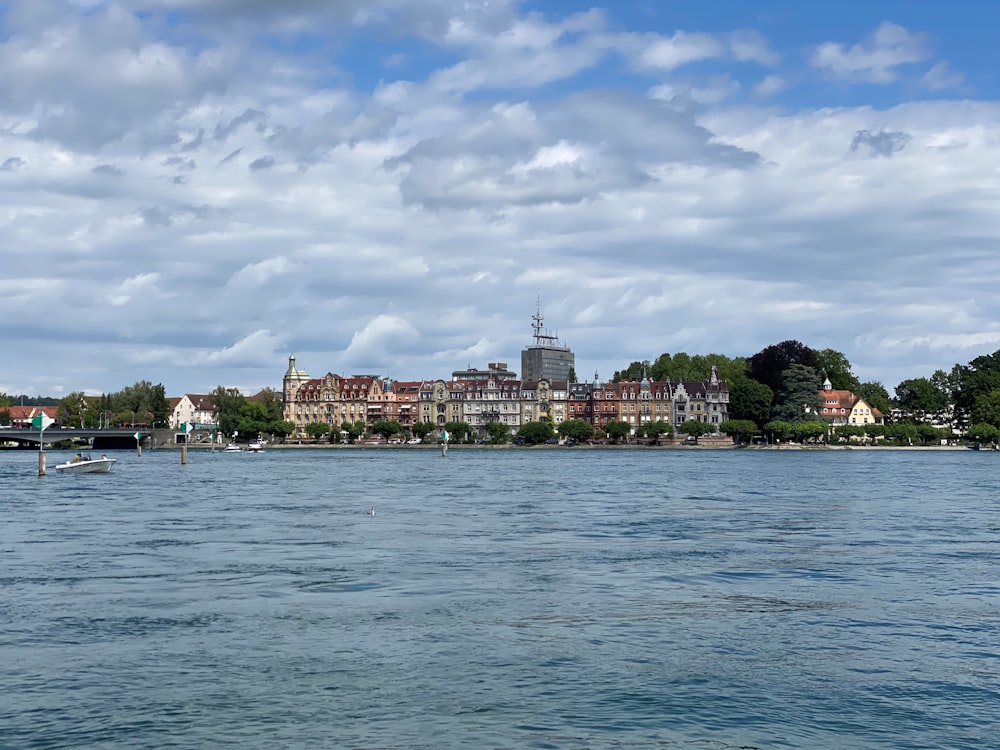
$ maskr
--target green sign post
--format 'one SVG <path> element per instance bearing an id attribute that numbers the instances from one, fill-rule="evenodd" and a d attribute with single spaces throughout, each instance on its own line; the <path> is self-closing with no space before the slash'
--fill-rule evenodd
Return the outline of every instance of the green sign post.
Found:
<path id="1" fill-rule="evenodd" d="M 43 433 L 45 429 L 54 423 L 55 420 L 50 417 L 44 412 L 40 412 L 32 418 L 31 422 L 34 427 L 39 430 L 39 448 L 38 471 L 38 476 L 42 477 L 46 475 L 45 466 L 44 439 Z"/>
<path id="2" fill-rule="evenodd" d="M 184 433 L 185 437 L 184 441 L 181 446 L 181 464 L 184 465 L 187 461 L 187 445 L 189 436 L 194 429 L 194 424 L 189 422 L 180 423 L 180 430 Z"/>

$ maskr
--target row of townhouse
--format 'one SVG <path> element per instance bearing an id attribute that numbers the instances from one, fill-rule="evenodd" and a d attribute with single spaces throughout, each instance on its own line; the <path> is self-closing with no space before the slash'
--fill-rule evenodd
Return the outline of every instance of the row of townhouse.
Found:
<path id="1" fill-rule="evenodd" d="M 293 354 L 283 380 L 284 418 L 295 425 L 297 435 L 304 435 L 306 425 L 315 421 L 334 427 L 346 422 L 364 422 L 370 429 L 378 420 L 396 420 L 406 433 L 419 421 L 441 426 L 452 421 L 468 424 L 475 435 L 484 436 L 487 423 L 503 423 L 513 435 L 525 423 L 546 419 L 557 425 L 568 419 L 581 419 L 603 429 L 610 421 L 626 421 L 633 433 L 649 422 L 662 421 L 675 426 L 691 419 L 717 425 L 728 419 L 729 391 L 714 368 L 708 381 L 680 382 L 642 380 L 607 383 L 569 383 L 557 380 L 519 381 L 502 365 L 491 364 L 488 371 L 471 370 L 455 373 L 452 380 L 397 381 L 372 375 L 346 377 L 330 373 L 318 379 L 297 368 Z"/>

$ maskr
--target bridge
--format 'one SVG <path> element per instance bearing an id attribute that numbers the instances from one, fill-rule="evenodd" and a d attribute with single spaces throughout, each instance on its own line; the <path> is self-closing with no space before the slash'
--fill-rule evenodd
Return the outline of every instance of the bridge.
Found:
<path id="1" fill-rule="evenodd" d="M 154 431 L 149 430 L 123 429 L 101 429 L 53 428 L 49 427 L 41 435 L 46 446 L 58 442 L 72 440 L 91 440 L 93 449 L 120 449 L 135 448 L 137 444 L 135 436 L 138 431 L 140 435 L 140 444 L 146 448 Z M 39 430 L 32 428 L 2 428 L 0 432 L 0 444 L 13 443 L 22 448 L 38 447 L 40 440 Z"/>

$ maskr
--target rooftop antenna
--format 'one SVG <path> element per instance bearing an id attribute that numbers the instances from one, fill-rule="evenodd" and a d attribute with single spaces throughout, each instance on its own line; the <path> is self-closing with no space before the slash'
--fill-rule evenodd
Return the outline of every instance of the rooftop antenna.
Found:
<path id="1" fill-rule="evenodd" d="M 558 345 L 558 336 L 543 333 L 543 317 L 540 311 L 540 294 L 536 302 L 536 311 L 532 318 L 532 326 L 534 334 L 534 342 L 536 346 L 549 346 Z"/>
<path id="2" fill-rule="evenodd" d="M 540 294 L 539 294 L 536 301 L 536 311 L 532 317 L 532 326 L 534 333 L 534 338 L 536 345 L 541 344 L 543 325 L 543 318 L 540 311 Z"/>

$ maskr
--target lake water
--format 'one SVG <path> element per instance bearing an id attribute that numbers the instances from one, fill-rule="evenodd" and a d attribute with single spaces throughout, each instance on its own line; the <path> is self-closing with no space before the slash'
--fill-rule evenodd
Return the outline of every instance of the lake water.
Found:
<path id="1" fill-rule="evenodd" d="M 120 452 L 112 475 L 37 477 L 37 453 L 0 452 L 0 748 L 761 748 L 991 748 L 1000 744 L 1000 452 L 498 450 L 344 449 L 228 455 L 191 451 L 186 467 L 172 451 Z M 50 468 L 70 454 L 48 453 Z"/>

